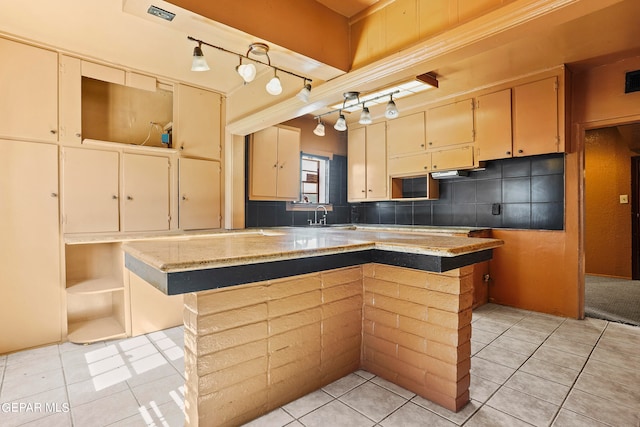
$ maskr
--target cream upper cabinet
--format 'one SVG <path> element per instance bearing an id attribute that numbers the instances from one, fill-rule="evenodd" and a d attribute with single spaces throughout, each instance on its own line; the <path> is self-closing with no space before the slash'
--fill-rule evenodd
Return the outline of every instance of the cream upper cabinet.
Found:
<path id="1" fill-rule="evenodd" d="M 475 145 L 479 161 L 507 158 L 512 157 L 511 89 L 507 89 L 500 91 L 476 97 L 476 136 Z"/>
<path id="2" fill-rule="evenodd" d="M 58 54 L 52 51 L 0 38 L 0 55 L 3 59 L 0 63 L 0 91 L 2 98 L 0 105 L 0 137 L 22 139 L 45 142 L 58 142 Z"/>
<path id="3" fill-rule="evenodd" d="M 221 228 L 221 203 L 220 178 L 221 170 L 219 162 L 199 159 L 180 158 L 179 163 L 179 225 L 182 230 Z"/>
<path id="4" fill-rule="evenodd" d="M 122 231 L 155 231 L 168 230 L 170 225 L 170 203 L 169 190 L 170 186 L 169 159 L 165 157 L 127 153 L 123 154 L 123 178 L 121 207 L 122 211 Z"/>
<path id="5" fill-rule="evenodd" d="M 349 130 L 348 139 L 348 201 L 374 200 L 387 199 L 386 143 L 386 124 L 383 122 L 374 124 L 364 128 Z"/>
<path id="6" fill-rule="evenodd" d="M 221 156 L 221 96 L 213 92 L 185 85 L 179 83 L 176 87 L 174 94 L 174 141 L 173 146 L 179 150 L 183 156 L 220 160 Z"/>
<path id="7" fill-rule="evenodd" d="M 437 148 L 445 146 L 467 143 L 472 143 L 474 139 L 473 99 L 466 99 L 449 104 L 431 108 L 427 110 L 426 129 L 427 148 Z"/>
<path id="8" fill-rule="evenodd" d="M 387 144 L 387 152 L 389 157 L 424 151 L 426 147 L 425 130 L 425 112 L 420 112 L 411 115 L 403 116 L 387 122 L 386 134 Z"/>
<path id="9" fill-rule="evenodd" d="M 62 149 L 63 227 L 64 233 L 101 232 L 119 232 L 119 152 L 66 147 Z"/>
<path id="10" fill-rule="evenodd" d="M 435 151 L 431 152 L 432 173 L 433 172 L 461 169 L 468 169 L 474 167 L 474 152 L 472 144 L 458 147 Z"/>
<path id="11" fill-rule="evenodd" d="M 61 305 L 59 220 L 58 175 L 58 150 L 57 145 L 4 140 L 0 140 L 4 152 L 0 160 L 0 193 L 4 199 L 0 206 L 0 272 L 0 285 L 2 289 L 0 301 L 0 320 L 4 330 L 0 335 L 0 354 L 61 341 Z"/>
<path id="12" fill-rule="evenodd" d="M 82 113 L 81 102 L 82 96 L 81 61 L 80 59 L 64 55 L 60 55 L 59 62 L 59 85 L 60 89 L 59 100 L 59 141 L 65 145 L 80 145 L 82 140 Z"/>
<path id="13" fill-rule="evenodd" d="M 250 146 L 250 200 L 298 200 L 300 196 L 300 129 L 278 126 L 264 129 L 253 134 Z"/>
<path id="14" fill-rule="evenodd" d="M 559 132 L 558 99 L 558 77 L 554 76 L 542 80 L 514 87 L 513 100 L 513 138 L 514 156 L 526 156 L 564 151 Z"/>

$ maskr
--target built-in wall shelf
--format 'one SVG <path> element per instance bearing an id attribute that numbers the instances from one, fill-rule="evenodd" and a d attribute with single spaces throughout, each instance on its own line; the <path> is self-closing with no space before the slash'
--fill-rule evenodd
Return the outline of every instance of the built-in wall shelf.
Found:
<path id="1" fill-rule="evenodd" d="M 126 336 L 126 332 L 124 326 L 114 316 L 108 316 L 84 321 L 73 322 L 68 324 L 68 341 L 75 343 L 91 343 L 108 339 L 121 338 Z"/>
<path id="2" fill-rule="evenodd" d="M 391 178 L 391 200 L 431 200 L 439 198 L 439 188 L 438 181 L 434 179 L 429 175 L 423 176 L 405 178 Z"/>
<path id="3" fill-rule="evenodd" d="M 93 294 L 117 291 L 125 289 L 124 288 L 123 282 L 109 277 L 99 278 L 83 280 L 76 283 L 67 283 L 67 293 L 79 295 L 84 294 Z"/>

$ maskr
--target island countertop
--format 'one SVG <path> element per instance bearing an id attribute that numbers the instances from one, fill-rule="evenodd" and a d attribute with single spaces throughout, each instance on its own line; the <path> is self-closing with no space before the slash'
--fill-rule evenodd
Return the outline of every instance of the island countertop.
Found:
<path id="1" fill-rule="evenodd" d="M 494 248 L 502 246 L 503 242 L 497 239 L 452 236 L 415 230 L 384 230 L 330 227 L 316 228 L 284 228 L 245 230 L 127 242 L 123 245 L 126 267 L 165 293 L 169 295 L 223 287 L 275 278 L 373 262 L 439 272 L 490 259 Z"/>

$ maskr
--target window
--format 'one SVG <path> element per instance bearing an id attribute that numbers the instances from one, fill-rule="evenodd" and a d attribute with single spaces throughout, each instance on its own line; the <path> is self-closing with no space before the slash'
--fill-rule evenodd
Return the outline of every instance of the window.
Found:
<path id="1" fill-rule="evenodd" d="M 329 162 L 327 158 L 302 153 L 301 160 L 301 175 L 300 179 L 301 185 L 301 203 L 305 203 L 322 204 L 329 203 L 328 193 L 329 187 Z"/>

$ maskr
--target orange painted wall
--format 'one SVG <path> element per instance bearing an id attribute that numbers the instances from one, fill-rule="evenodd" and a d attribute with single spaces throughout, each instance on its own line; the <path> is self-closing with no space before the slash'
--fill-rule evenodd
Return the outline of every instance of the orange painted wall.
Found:
<path id="1" fill-rule="evenodd" d="M 631 203 L 620 204 L 619 195 L 631 196 L 631 181 L 630 160 L 632 153 L 615 127 L 587 130 L 585 137 L 585 269 L 587 274 L 593 274 L 631 279 L 631 261 L 632 257 L 631 238 Z"/>

